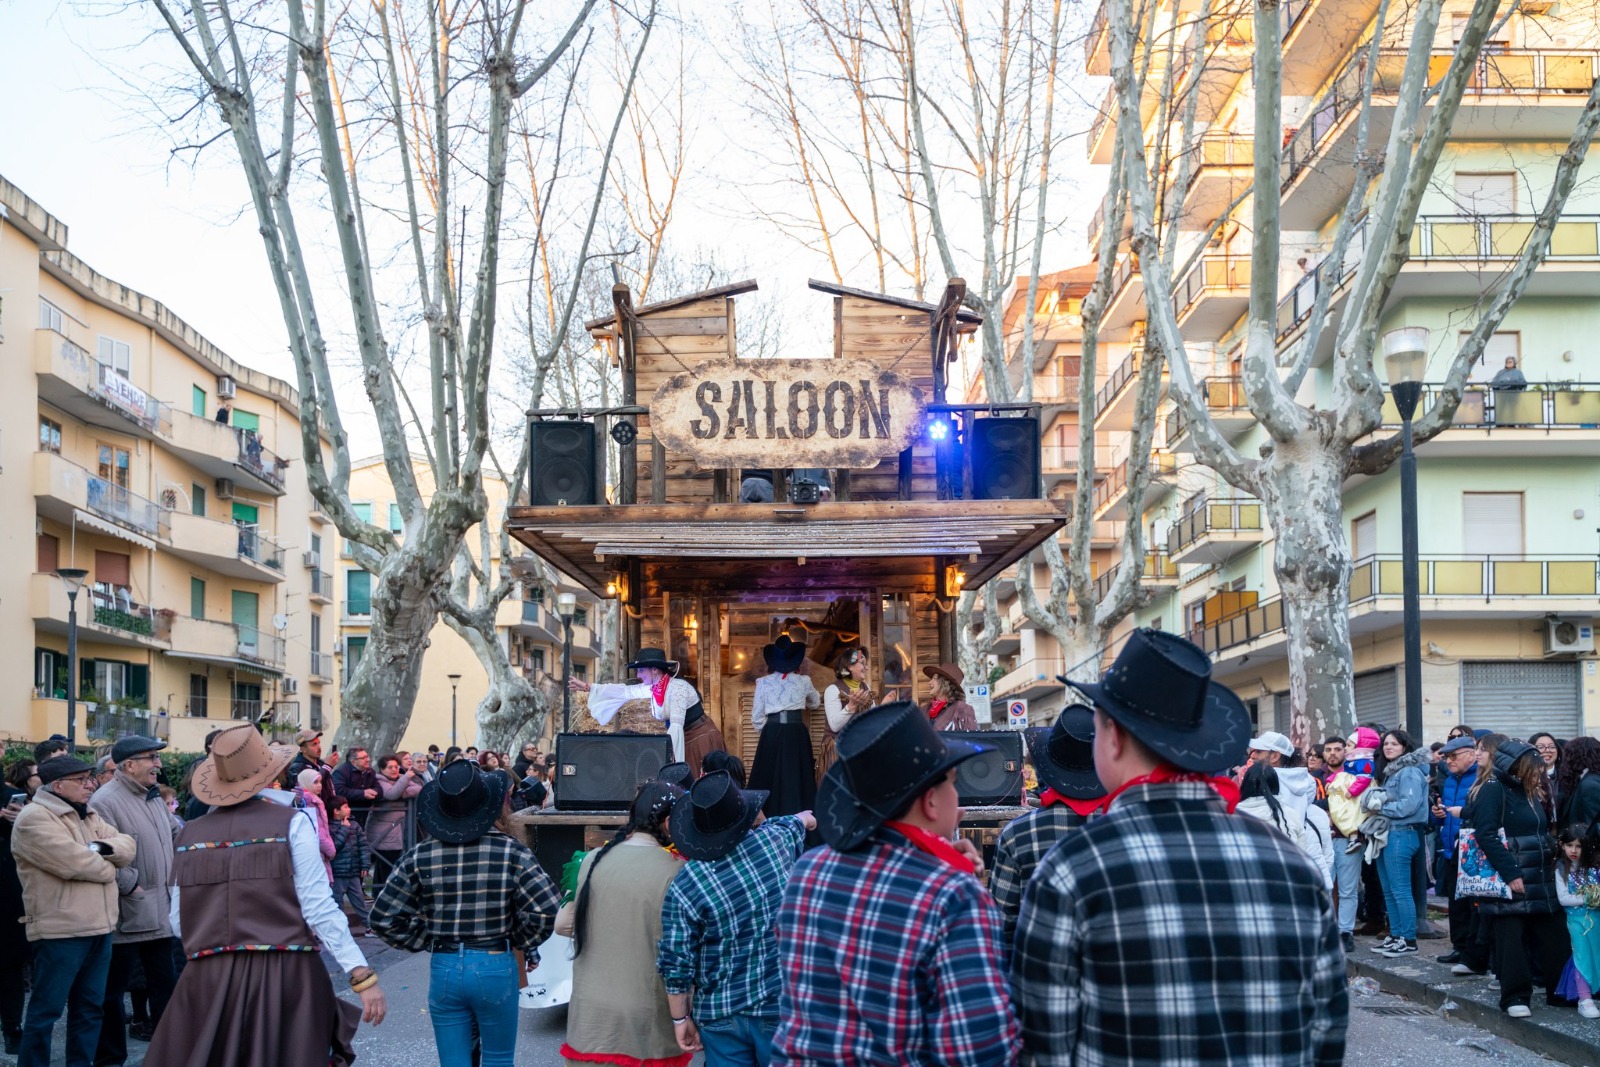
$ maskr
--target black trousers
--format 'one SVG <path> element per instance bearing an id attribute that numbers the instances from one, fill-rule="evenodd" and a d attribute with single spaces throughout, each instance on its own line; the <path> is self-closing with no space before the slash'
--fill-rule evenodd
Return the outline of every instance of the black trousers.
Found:
<path id="1" fill-rule="evenodd" d="M 1454 855 L 1446 856 L 1441 853 L 1437 858 L 1436 881 L 1440 893 L 1446 896 L 1449 901 L 1449 937 L 1452 949 L 1465 955 L 1471 955 L 1469 941 L 1471 934 L 1474 909 L 1471 898 L 1455 898 L 1454 891 L 1457 875 L 1458 860 Z"/>
<path id="2" fill-rule="evenodd" d="M 103 1004 L 104 1014 L 95 1056 L 96 1067 L 124 1064 L 127 1058 L 127 1028 L 124 1013 L 124 998 L 136 960 L 144 968 L 149 996 L 150 1021 L 152 1028 L 159 1023 L 176 984 L 176 972 L 173 961 L 173 939 L 169 937 L 145 941 L 113 945 Z"/>
<path id="3" fill-rule="evenodd" d="M 1363 918 L 1367 923 L 1381 924 L 1386 921 L 1386 906 L 1376 863 L 1363 861 L 1361 879 L 1363 890 L 1362 894 Z"/>
<path id="4" fill-rule="evenodd" d="M 8 1035 L 20 1035 L 24 1016 L 27 970 L 31 955 L 31 950 L 24 933 L 20 938 L 6 938 L 3 942 L 6 962 L 0 965 L 0 1028 Z M 22 930 L 21 924 L 16 922 L 17 930 Z"/>
<path id="5" fill-rule="evenodd" d="M 1534 915 L 1493 915 L 1492 920 L 1494 970 L 1501 983 L 1500 1005 L 1503 1010 L 1514 1005 L 1531 1005 L 1535 963 L 1547 996 L 1554 998 L 1566 960 L 1570 954 L 1570 943 L 1564 913 Z"/>

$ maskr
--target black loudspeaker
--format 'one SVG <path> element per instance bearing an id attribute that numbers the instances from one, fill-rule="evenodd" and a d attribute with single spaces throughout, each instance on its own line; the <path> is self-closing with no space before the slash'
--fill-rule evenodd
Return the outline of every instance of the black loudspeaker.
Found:
<path id="1" fill-rule="evenodd" d="M 994 730 L 990 731 L 949 732 L 942 735 L 986 746 L 993 750 L 958 763 L 956 783 L 961 805 L 968 806 L 1014 805 L 1023 803 L 1023 735 L 1020 731 Z"/>
<path id="2" fill-rule="evenodd" d="M 530 421 L 529 500 L 531 506 L 590 505 L 595 504 L 596 456 L 596 436 L 594 424 L 584 421 L 546 421 Z"/>
<path id="3" fill-rule="evenodd" d="M 1037 499 L 1040 494 L 1040 435 L 1038 419 L 1034 417 L 993 417 L 975 419 L 972 424 L 974 499 Z"/>
<path id="4" fill-rule="evenodd" d="M 639 785 L 655 777 L 664 766 L 672 761 L 671 739 L 666 735 L 590 734 L 561 733 L 556 740 L 555 807 L 560 810 L 601 811 L 625 811 L 631 806 Z"/>

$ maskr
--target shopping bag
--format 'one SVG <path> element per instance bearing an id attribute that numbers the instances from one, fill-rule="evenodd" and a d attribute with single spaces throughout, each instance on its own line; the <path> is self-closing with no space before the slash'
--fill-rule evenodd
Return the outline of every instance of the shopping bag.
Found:
<path id="1" fill-rule="evenodd" d="M 1462 828 L 1457 843 L 1457 873 L 1455 891 L 1455 898 L 1475 898 L 1496 900 L 1511 900 L 1512 890 L 1491 864 L 1477 840 L 1475 831 L 1471 828 Z M 1506 845 L 1506 836 L 1503 827 L 1499 832 L 1502 845 Z"/>

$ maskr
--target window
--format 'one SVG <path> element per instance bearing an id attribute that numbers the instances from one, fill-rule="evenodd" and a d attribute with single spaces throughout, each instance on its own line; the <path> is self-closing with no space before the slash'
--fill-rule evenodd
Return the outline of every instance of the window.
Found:
<path id="1" fill-rule="evenodd" d="M 125 378 L 131 377 L 131 348 L 129 344 L 101 335 L 98 339 L 98 350 L 100 362 L 111 368 L 113 372 Z"/>
<path id="2" fill-rule="evenodd" d="M 312 533 L 309 536 L 309 549 L 311 554 L 320 561 L 321 557 L 322 539 L 320 534 Z"/>
<path id="3" fill-rule="evenodd" d="M 113 702 L 131 696 L 129 689 L 129 664 L 123 661 L 105 660 L 93 660 L 93 688 L 104 702 Z"/>
<path id="4" fill-rule="evenodd" d="M 544 671 L 546 661 L 545 654 L 545 650 L 541 648 L 535 648 L 530 651 L 525 662 L 525 668 L 536 673 Z"/>
<path id="5" fill-rule="evenodd" d="M 364 637 L 353 637 L 346 637 L 346 653 L 344 659 L 344 684 L 348 684 L 349 680 L 353 677 L 363 656 L 368 639 Z"/>
<path id="6" fill-rule="evenodd" d="M 186 709 L 186 714 L 190 716 L 203 717 L 208 714 L 208 675 L 201 673 L 191 673 L 189 677 L 189 691 Z"/>
<path id="7" fill-rule="evenodd" d="M 403 529 L 403 520 L 400 508 L 397 503 L 389 503 L 389 529 L 395 533 L 400 533 Z"/>
<path id="8" fill-rule="evenodd" d="M 347 579 L 346 602 L 346 614 L 352 616 L 368 616 L 371 612 L 371 573 L 358 569 L 351 569 L 346 572 Z"/>
<path id="9" fill-rule="evenodd" d="M 312 694 L 309 698 L 309 720 L 307 725 L 309 729 L 321 731 L 323 727 L 322 696 Z"/>
<path id="10" fill-rule="evenodd" d="M 322 645 L 321 634 L 321 615 L 313 612 L 310 616 L 310 648 L 313 653 L 320 654 Z"/>
<path id="11" fill-rule="evenodd" d="M 253 431 L 259 434 L 260 428 L 260 416 L 255 413 L 245 411 L 235 407 L 232 413 L 231 420 L 234 427 L 242 430 Z"/>
<path id="12" fill-rule="evenodd" d="M 191 401 L 191 410 L 193 415 L 202 418 L 206 418 L 206 407 L 207 395 L 204 389 L 196 385 L 192 386 Z"/>
<path id="13" fill-rule="evenodd" d="M 98 474 L 101 479 L 124 489 L 129 487 L 130 454 L 128 450 L 113 445 L 102 444 L 98 446 Z"/>
<path id="14" fill-rule="evenodd" d="M 575 609 L 573 621 L 574 625 L 579 626 L 585 626 L 589 625 L 588 618 L 588 611 L 587 607 L 580 607 Z"/>
<path id="15" fill-rule="evenodd" d="M 587 665 L 574 663 L 573 668 L 573 673 L 576 678 L 580 680 L 587 680 Z"/>
<path id="16" fill-rule="evenodd" d="M 362 521 L 368 523 L 372 522 L 372 504 L 368 502 L 353 502 L 351 506 L 357 517 Z"/>
<path id="17" fill-rule="evenodd" d="M 232 687 L 232 717 L 236 719 L 255 722 L 261 718 L 262 708 L 262 687 L 258 684 L 248 684 L 235 681 Z"/>
<path id="18" fill-rule="evenodd" d="M 64 326 L 64 316 L 61 310 L 46 300 L 40 299 L 39 328 L 63 334 Z"/>
<path id="19" fill-rule="evenodd" d="M 206 513 L 206 488 L 195 482 L 191 488 L 191 509 L 194 516 L 204 517 Z"/>
<path id="20" fill-rule="evenodd" d="M 1376 554 L 1377 550 L 1377 523 L 1375 510 L 1359 517 L 1352 522 L 1351 546 L 1353 559 L 1358 562 Z"/>
<path id="21" fill-rule="evenodd" d="M 1457 172 L 1455 176 L 1455 197 L 1458 209 L 1462 214 L 1476 216 L 1480 215 L 1515 214 L 1517 207 L 1515 173 L 1469 173 Z"/>
<path id="22" fill-rule="evenodd" d="M 1463 552 L 1470 556 L 1513 557 L 1523 553 L 1523 495 L 1519 493 L 1483 493 L 1463 492 Z"/>
<path id="23" fill-rule="evenodd" d="M 202 579 L 191 577 L 190 586 L 191 608 L 191 618 L 202 620 L 206 619 L 206 583 Z"/>
<path id="24" fill-rule="evenodd" d="M 36 538 L 36 568 L 38 573 L 53 574 L 59 570 L 59 539 L 53 535 L 40 533 Z"/>
<path id="25" fill-rule="evenodd" d="M 48 418 L 41 416 L 39 420 L 39 444 L 40 450 L 60 455 L 62 446 L 62 429 L 61 425 Z"/>
<path id="26" fill-rule="evenodd" d="M 44 698 L 66 699 L 67 668 L 67 656 L 63 653 L 48 649 L 35 649 L 35 670 L 34 687 L 35 695 Z"/>

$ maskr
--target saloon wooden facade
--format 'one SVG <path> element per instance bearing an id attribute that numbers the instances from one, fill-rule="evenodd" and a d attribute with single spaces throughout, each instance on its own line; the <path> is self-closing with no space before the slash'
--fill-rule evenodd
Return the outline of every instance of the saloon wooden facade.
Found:
<path id="1" fill-rule="evenodd" d="M 528 506 L 510 510 L 509 529 L 526 546 L 601 596 L 620 596 L 625 606 L 622 652 L 663 646 L 697 687 L 732 749 L 750 758 L 756 742 L 748 715 L 756 677 L 765 670 L 760 648 L 785 630 L 809 645 L 807 665 L 821 690 L 829 683 L 835 651 L 858 642 L 871 652 L 871 687 L 885 698 L 927 698 L 923 666 L 955 659 L 953 606 L 961 587 L 981 585 L 1060 529 L 1068 517 L 1064 503 L 1036 499 L 979 499 L 987 472 L 972 446 L 975 420 L 1028 414 L 1027 405 L 977 408 L 946 403 L 946 376 L 961 337 L 977 330 L 982 319 L 960 306 L 964 285 L 953 280 L 936 305 L 811 282 L 831 303 L 834 360 L 871 363 L 889 383 L 910 383 L 919 399 L 909 446 L 886 456 L 870 455 L 878 408 L 841 411 L 855 381 L 891 406 L 890 388 L 857 375 L 833 396 L 839 403 L 814 418 L 833 419 L 832 433 L 777 440 L 797 407 L 820 404 L 821 387 L 804 381 L 761 397 L 724 381 L 739 368 L 736 298 L 757 288 L 751 281 L 635 308 L 624 286 L 614 291 L 616 314 L 586 324 L 623 376 L 623 403 L 603 412 L 532 412 L 531 418 L 592 418 L 600 444 L 631 435 L 617 424 L 630 423 L 635 439 L 611 450 L 608 502 L 591 506 Z M 652 425 L 651 401 L 674 389 L 692 389 L 707 363 L 698 397 L 728 410 L 693 427 Z M 762 436 L 774 502 L 740 503 L 740 485 L 748 470 L 730 463 L 725 442 L 738 443 L 747 463 L 752 437 Z M 816 503 L 790 503 L 795 469 L 822 470 L 832 497 Z M 713 420 L 720 429 L 715 440 L 703 439 Z M 661 400 L 655 413 L 680 410 Z"/>

